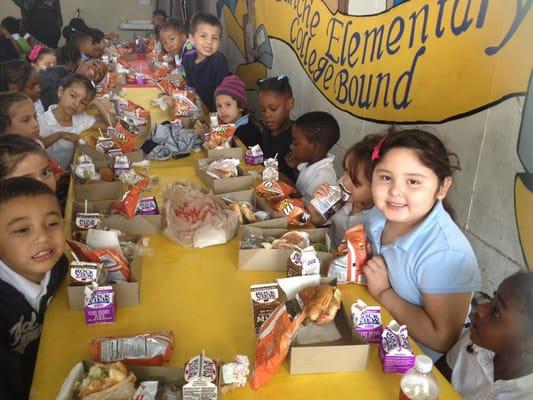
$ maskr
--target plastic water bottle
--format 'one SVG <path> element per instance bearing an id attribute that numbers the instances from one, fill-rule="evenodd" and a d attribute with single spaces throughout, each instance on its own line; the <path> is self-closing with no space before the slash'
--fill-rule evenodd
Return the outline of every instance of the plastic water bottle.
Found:
<path id="1" fill-rule="evenodd" d="M 415 360 L 415 364 L 413 368 L 406 372 L 401 379 L 400 384 L 400 391 L 399 400 L 437 400 L 439 396 L 439 386 L 437 380 L 432 372 L 433 364 L 432 360 L 428 357 L 424 355 L 418 355 Z"/>

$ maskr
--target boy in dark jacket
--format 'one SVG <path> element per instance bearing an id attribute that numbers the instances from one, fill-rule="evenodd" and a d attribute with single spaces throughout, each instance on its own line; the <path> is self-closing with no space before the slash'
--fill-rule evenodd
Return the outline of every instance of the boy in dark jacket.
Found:
<path id="1" fill-rule="evenodd" d="M 55 193 L 44 183 L 28 177 L 17 177 L 0 181 L 0 371 L 0 399 L 27 399 L 29 395 L 45 310 L 54 293 L 66 274 L 68 262 L 63 253 L 65 244 L 64 228 L 59 204 Z"/>
<path id="2" fill-rule="evenodd" d="M 183 55 L 182 64 L 185 70 L 186 78 L 188 85 L 194 88 L 202 101 L 210 112 L 215 112 L 216 108 L 214 100 L 214 91 L 229 73 L 227 62 L 223 54 L 219 52 L 222 29 L 221 23 L 216 16 L 204 13 L 197 13 L 191 18 L 189 40 L 196 47 Z"/>

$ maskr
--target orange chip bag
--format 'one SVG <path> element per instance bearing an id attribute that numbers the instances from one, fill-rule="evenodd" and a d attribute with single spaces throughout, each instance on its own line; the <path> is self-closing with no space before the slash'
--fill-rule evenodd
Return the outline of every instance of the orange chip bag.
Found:
<path id="1" fill-rule="evenodd" d="M 130 281 L 130 271 L 127 260 L 122 257 L 115 249 L 92 249 L 82 243 L 72 240 L 67 239 L 67 242 L 73 252 L 80 260 L 85 261 L 99 263 L 103 263 L 107 270 L 108 274 L 108 281 L 111 282 Z"/>
<path id="2" fill-rule="evenodd" d="M 125 153 L 129 153 L 135 151 L 135 145 L 136 135 L 128 131 L 123 125 L 120 120 L 114 129 L 109 128 L 108 133 L 111 137 L 118 148 L 119 148 Z"/>
<path id="3" fill-rule="evenodd" d="M 135 365 L 158 366 L 169 360 L 173 352 L 174 336 L 172 331 L 160 331 L 158 332 L 148 333 L 131 336 L 120 336 L 99 338 L 91 340 L 89 344 L 89 353 L 92 360 L 105 363 L 120 361 L 128 365 Z"/>
<path id="4" fill-rule="evenodd" d="M 296 301 L 293 300 L 279 305 L 272 313 L 262 326 L 261 326 L 256 346 L 255 361 L 255 366 L 251 381 L 251 386 L 255 391 L 268 382 L 278 370 L 288 353 L 290 345 L 295 336 L 298 329 L 306 318 L 306 314 L 302 313 L 297 305 Z"/>
<path id="5" fill-rule="evenodd" d="M 367 247 L 367 237 L 362 224 L 358 224 L 346 231 L 344 238 L 346 240 L 347 250 L 347 260 L 346 264 L 347 268 L 347 281 L 366 284 L 366 279 L 363 270 L 368 260 Z"/>
<path id="6" fill-rule="evenodd" d="M 304 203 L 302 199 L 291 198 L 287 198 L 277 202 L 271 203 L 272 208 L 277 211 L 287 215 L 288 219 L 288 224 L 291 226 L 303 226 L 308 224 L 310 220 L 310 215 L 307 211 L 305 207 Z"/>
<path id="7" fill-rule="evenodd" d="M 176 90 L 175 86 L 167 79 L 162 79 L 157 82 L 157 87 L 164 93 L 170 95 Z"/>
<path id="8" fill-rule="evenodd" d="M 184 91 L 178 90 L 172 94 L 173 99 L 172 118 L 177 119 L 184 117 L 190 116 L 198 111 L 195 102 L 194 104 L 195 99 L 191 100 L 188 94 L 189 91 Z"/>
<path id="9" fill-rule="evenodd" d="M 117 213 L 122 215 L 129 219 L 133 218 L 137 211 L 138 205 L 140 200 L 143 187 L 140 185 L 135 185 L 132 189 L 124 193 L 123 197 L 121 199 L 114 202 L 111 207 L 111 213 Z"/>
<path id="10" fill-rule="evenodd" d="M 214 128 L 208 133 L 204 134 L 205 140 L 203 146 L 208 149 L 214 149 L 222 147 L 230 148 L 230 143 L 236 130 L 235 124 L 222 124 Z"/>
<path id="11" fill-rule="evenodd" d="M 295 188 L 281 181 L 264 181 L 256 187 L 256 194 L 260 197 L 268 199 L 275 202 L 284 199 L 288 197 L 295 192 Z"/>

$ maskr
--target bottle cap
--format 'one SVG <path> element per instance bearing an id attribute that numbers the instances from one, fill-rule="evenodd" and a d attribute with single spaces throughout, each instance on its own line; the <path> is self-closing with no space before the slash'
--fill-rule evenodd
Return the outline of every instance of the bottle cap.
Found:
<path id="1" fill-rule="evenodd" d="M 415 369 L 419 372 L 423 373 L 427 373 L 431 372 L 433 365 L 432 359 L 427 356 L 423 355 L 417 355 L 415 361 Z"/>

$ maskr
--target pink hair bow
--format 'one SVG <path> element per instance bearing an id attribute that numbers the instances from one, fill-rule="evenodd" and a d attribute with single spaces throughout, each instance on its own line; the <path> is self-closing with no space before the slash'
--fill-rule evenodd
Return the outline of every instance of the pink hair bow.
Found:
<path id="1" fill-rule="evenodd" d="M 41 50 L 45 48 L 46 47 L 40 44 L 38 44 L 33 46 L 28 55 L 28 60 L 29 58 L 30 62 L 35 62 L 41 51 Z"/>
<path id="2" fill-rule="evenodd" d="M 386 136 L 382 138 L 376 146 L 374 146 L 373 151 L 371 157 L 371 161 L 374 161 L 380 158 L 380 154 L 381 148 L 386 137 Z"/>

